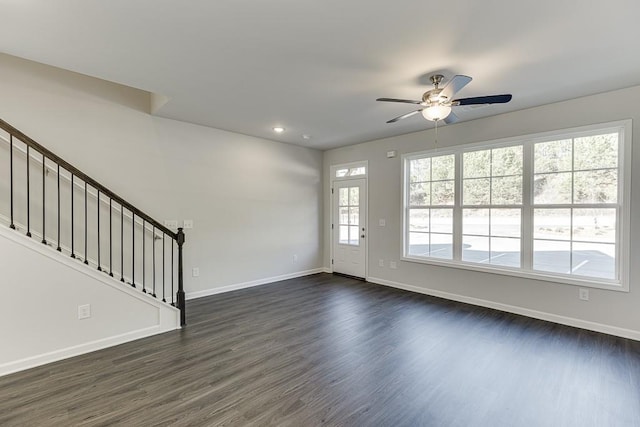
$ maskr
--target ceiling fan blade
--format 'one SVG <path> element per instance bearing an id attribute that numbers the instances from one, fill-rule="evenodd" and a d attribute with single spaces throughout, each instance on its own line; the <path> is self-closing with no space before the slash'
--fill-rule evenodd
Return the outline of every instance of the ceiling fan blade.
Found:
<path id="1" fill-rule="evenodd" d="M 450 124 L 455 123 L 459 121 L 459 117 L 452 112 L 450 112 L 448 116 L 445 118 L 443 120 L 445 124 Z"/>
<path id="2" fill-rule="evenodd" d="M 394 123 L 400 120 L 407 118 L 416 114 L 422 111 L 422 109 L 418 110 L 416 110 L 406 114 L 399 116 L 388 121 L 385 123 Z"/>
<path id="3" fill-rule="evenodd" d="M 477 97 L 456 99 L 456 100 L 451 101 L 454 106 L 459 105 L 470 105 L 487 104 L 508 103 L 512 98 L 512 94 L 504 94 L 502 95 L 497 95 Z"/>
<path id="4" fill-rule="evenodd" d="M 440 93 L 440 97 L 445 97 L 450 100 L 454 95 L 470 82 L 471 82 L 472 78 L 468 76 L 460 75 L 455 75 L 445 86 Z"/>
<path id="5" fill-rule="evenodd" d="M 421 101 L 407 100 L 403 99 L 385 98 L 379 98 L 375 101 L 392 102 L 407 103 L 420 105 L 423 102 Z"/>

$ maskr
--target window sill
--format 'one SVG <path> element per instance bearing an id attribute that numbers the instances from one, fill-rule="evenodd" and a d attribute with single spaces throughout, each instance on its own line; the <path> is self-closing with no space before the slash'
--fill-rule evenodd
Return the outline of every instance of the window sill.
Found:
<path id="1" fill-rule="evenodd" d="M 525 271 L 518 269 L 511 269 L 507 267 L 502 267 L 482 265 L 458 261 L 435 259 L 430 259 L 406 256 L 399 258 L 403 261 L 447 267 L 487 273 L 497 274 L 543 281 L 551 282 L 576 286 L 602 289 L 623 292 L 629 292 L 628 285 L 624 285 L 617 281 L 603 279 L 603 280 L 576 277 L 572 276 L 548 274 L 540 272 Z"/>

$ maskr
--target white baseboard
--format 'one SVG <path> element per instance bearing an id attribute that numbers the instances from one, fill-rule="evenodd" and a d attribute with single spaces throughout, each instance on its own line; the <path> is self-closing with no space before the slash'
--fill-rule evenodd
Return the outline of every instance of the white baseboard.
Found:
<path id="1" fill-rule="evenodd" d="M 153 326 L 98 340 L 50 352 L 0 365 L 0 376 L 6 375 L 72 357 L 118 345 L 128 342 L 181 328 L 164 327 L 158 324 Z"/>
<path id="2" fill-rule="evenodd" d="M 296 272 L 283 275 L 266 278 L 240 283 L 219 287 L 212 288 L 200 291 L 190 292 L 186 292 L 186 299 L 189 300 L 232 291 L 276 282 L 284 280 L 306 276 L 323 272 L 325 272 L 325 269 L 321 268 L 314 269 Z"/>
<path id="3" fill-rule="evenodd" d="M 554 314 L 491 301 L 477 298 L 450 293 L 416 286 L 374 277 L 368 277 L 367 281 L 377 284 L 432 296 L 443 298 L 449 300 L 480 306 L 511 313 L 547 321 L 593 331 L 621 337 L 640 341 L 640 331 L 632 330 L 599 323 Z"/>

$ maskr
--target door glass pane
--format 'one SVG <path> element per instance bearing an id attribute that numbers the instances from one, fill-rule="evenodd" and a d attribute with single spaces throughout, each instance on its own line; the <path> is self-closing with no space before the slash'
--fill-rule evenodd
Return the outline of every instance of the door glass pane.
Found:
<path id="1" fill-rule="evenodd" d="M 339 226 L 339 243 L 342 244 L 348 244 L 349 242 L 349 231 L 348 226 L 341 226 L 343 225 Z"/>
<path id="2" fill-rule="evenodd" d="M 357 226 L 349 226 L 349 244 L 353 246 L 358 246 L 359 244 L 359 227 Z"/>
<path id="3" fill-rule="evenodd" d="M 347 225 L 349 224 L 349 220 L 348 216 L 349 212 L 349 208 L 345 207 L 340 207 L 339 210 L 339 224 L 342 225 Z"/>
<path id="4" fill-rule="evenodd" d="M 347 206 L 349 203 L 349 192 L 348 188 L 339 188 L 339 206 Z"/>
<path id="5" fill-rule="evenodd" d="M 349 187 L 349 205 L 354 206 L 358 206 L 359 204 L 359 187 Z"/>
<path id="6" fill-rule="evenodd" d="M 359 208 L 357 207 L 352 207 L 350 208 L 349 209 L 349 224 L 358 226 L 359 224 Z"/>

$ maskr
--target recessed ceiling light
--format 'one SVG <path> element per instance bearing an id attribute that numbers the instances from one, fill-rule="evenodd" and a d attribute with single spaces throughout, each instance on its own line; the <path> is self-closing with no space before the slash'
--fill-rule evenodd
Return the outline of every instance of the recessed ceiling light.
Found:
<path id="1" fill-rule="evenodd" d="M 274 132 L 279 133 L 281 133 L 285 131 L 285 128 L 280 126 L 276 126 L 272 128 Z"/>
<path id="2" fill-rule="evenodd" d="M 303 134 L 302 137 L 303 139 L 307 140 L 311 139 L 311 135 L 305 134 Z"/>

